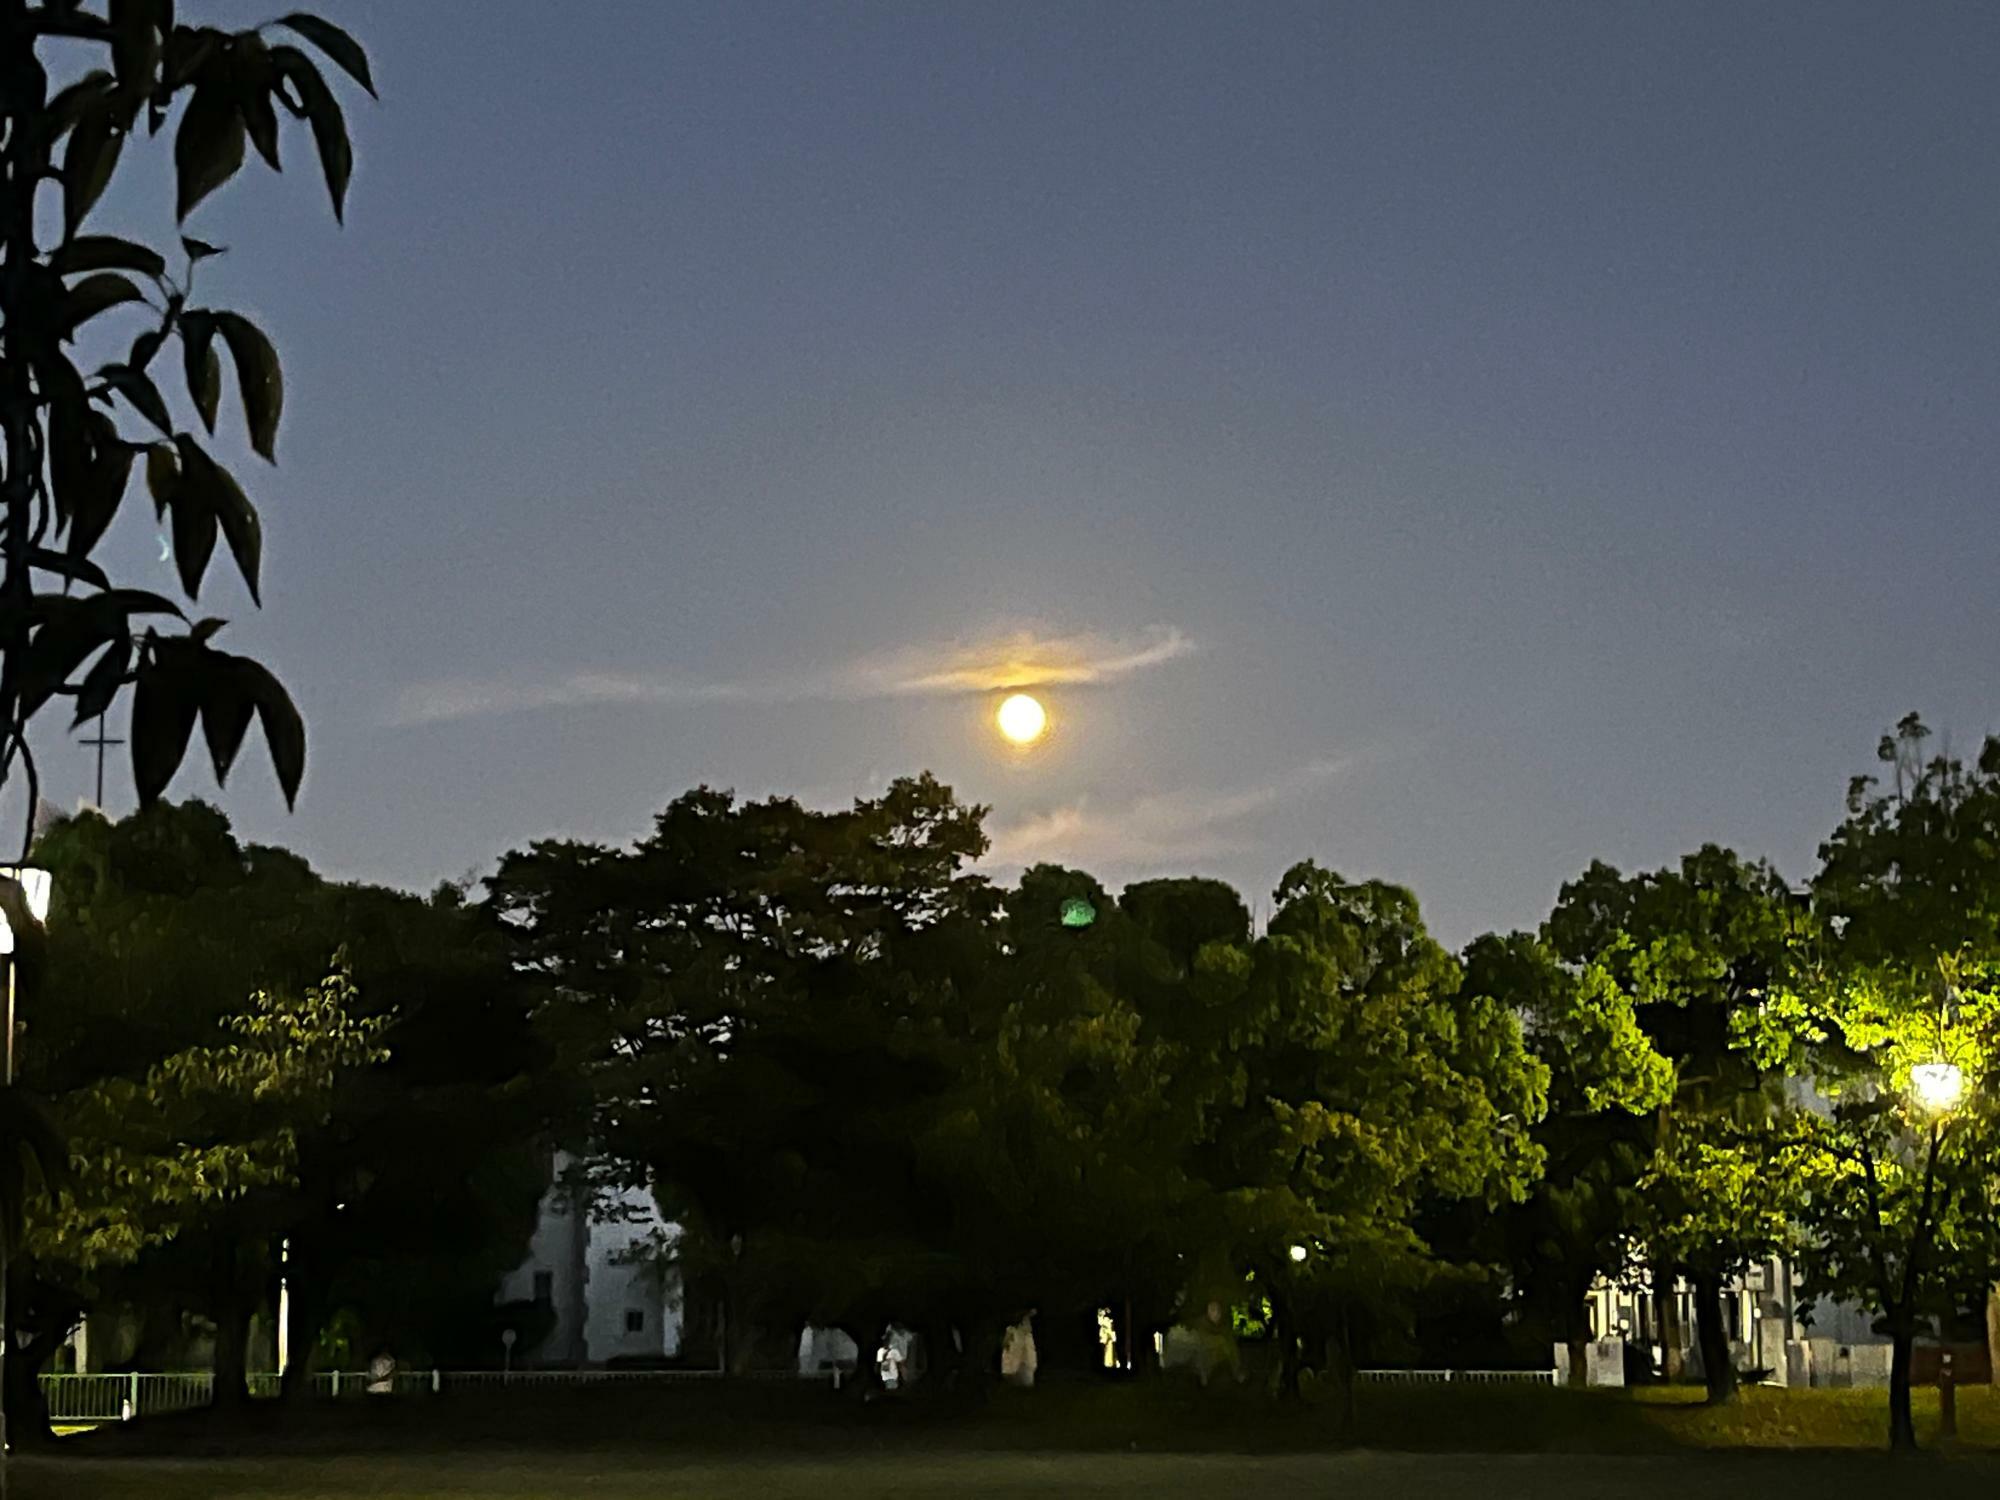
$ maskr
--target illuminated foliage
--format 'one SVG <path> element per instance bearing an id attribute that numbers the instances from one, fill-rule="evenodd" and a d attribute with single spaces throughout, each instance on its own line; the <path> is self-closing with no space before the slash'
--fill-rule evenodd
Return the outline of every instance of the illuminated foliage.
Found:
<path id="1" fill-rule="evenodd" d="M 1912 1346 L 1919 1331 L 1943 1331 L 1956 1313 L 1980 1306 L 2000 1269 L 2000 972 L 2000 743 L 1988 739 L 1974 765 L 1927 752 L 1925 726 L 1910 715 L 1879 746 L 1883 777 L 1857 779 L 1850 788 L 1847 818 L 1822 847 L 1809 921 L 1801 924 L 1793 969 L 1759 1010 L 1742 1018 L 1741 1040 L 1759 1058 L 1813 1079 L 1814 1091 L 1796 1112 L 1802 1202 L 1800 1259 L 1806 1295 L 1849 1299 L 1876 1312 L 1894 1343 L 1890 1395 L 1891 1444 L 1914 1446 L 1910 1393 Z M 1963 1097 L 1950 1109 L 1930 1108 L 1912 1081 L 1913 1070 L 1944 1062 L 1960 1069 Z"/>

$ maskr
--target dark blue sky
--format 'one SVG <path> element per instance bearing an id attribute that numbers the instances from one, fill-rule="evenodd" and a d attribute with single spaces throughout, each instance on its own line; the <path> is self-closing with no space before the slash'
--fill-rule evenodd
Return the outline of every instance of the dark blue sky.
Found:
<path id="1" fill-rule="evenodd" d="M 1981 5 L 703 5 L 322 0 L 373 52 L 384 102 L 352 98 L 358 165 L 343 232 L 311 175 L 250 173 L 190 226 L 234 248 L 205 290 L 260 317 L 287 358 L 290 401 L 277 470 L 256 474 L 268 531 L 266 612 L 217 585 L 235 640 L 277 664 L 309 714 L 313 755 L 300 812 L 288 818 L 256 762 L 222 800 L 248 835 L 294 843 L 332 872 L 425 885 L 544 833 L 623 838 L 694 781 L 840 800 L 927 765 L 993 808 L 1004 856 L 1081 862 L 1110 878 L 1195 868 L 1265 893 L 1294 857 L 1412 883 L 1447 939 L 1540 919 L 1560 882 L 1595 856 L 1644 866 L 1715 838 L 1805 869 L 1880 731 L 1915 706 L 1968 750 L 1996 722 L 2000 441 L 2000 11 Z M 1076 679 L 1044 690 L 1060 732 L 1031 757 L 1002 754 L 987 729 L 992 695 L 956 690 L 1007 656 Z M 107 205 L 111 219 L 158 226 L 166 200 L 133 184 Z M 147 579 L 167 574 L 138 516 L 119 543 Z M 89 789 L 79 751 L 50 774 L 64 801 Z M 211 790 L 192 760 L 175 791 Z"/>

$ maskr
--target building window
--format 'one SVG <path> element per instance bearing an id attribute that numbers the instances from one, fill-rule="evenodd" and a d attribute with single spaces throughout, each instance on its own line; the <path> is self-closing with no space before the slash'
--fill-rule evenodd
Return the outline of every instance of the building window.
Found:
<path id="1" fill-rule="evenodd" d="M 628 1334 L 642 1333 L 644 1329 L 644 1314 L 642 1310 L 636 1309 L 628 1309 L 625 1314 L 625 1329 Z"/>
<path id="2" fill-rule="evenodd" d="M 553 1303 L 553 1272 L 538 1270 L 533 1274 L 533 1299 L 536 1304 L 546 1306 Z"/>

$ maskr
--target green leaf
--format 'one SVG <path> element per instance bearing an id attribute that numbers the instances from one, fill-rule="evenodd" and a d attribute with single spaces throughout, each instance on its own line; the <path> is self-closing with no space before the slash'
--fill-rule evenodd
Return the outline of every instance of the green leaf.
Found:
<path id="1" fill-rule="evenodd" d="M 107 590 L 112 586 L 101 568 L 82 557 L 74 557 L 66 553 L 38 547 L 31 550 L 30 559 L 32 567 L 55 573 L 68 580 L 85 583 L 101 590 Z"/>
<path id="2" fill-rule="evenodd" d="M 179 480 L 179 465 L 174 445 L 153 443 L 147 450 L 146 478 L 149 492 L 155 502 L 156 516 L 163 518 Z"/>
<path id="3" fill-rule="evenodd" d="M 294 702 L 273 674 L 260 664 L 245 658 L 235 658 L 257 712 L 288 809 L 294 809 L 305 766 L 306 740 L 303 720 Z"/>
<path id="4" fill-rule="evenodd" d="M 177 174 L 177 218 L 184 220 L 200 202 L 239 171 L 244 157 L 246 134 L 244 122 L 233 100 L 216 83 L 198 84 L 175 136 L 175 159 Z"/>
<path id="5" fill-rule="evenodd" d="M 185 660 L 185 648 L 172 650 L 172 643 L 151 640 L 152 647 L 137 671 L 129 736 L 135 784 L 141 808 L 151 806 L 162 795 L 183 760 L 199 708 L 196 686 Z"/>
<path id="6" fill-rule="evenodd" d="M 109 0 L 108 11 L 112 57 L 120 88 L 133 98 L 144 98 L 154 90 L 163 48 L 160 7 L 156 0 Z"/>
<path id="7" fill-rule="evenodd" d="M 183 235 L 180 240 L 191 263 L 197 263 L 204 259 L 226 253 L 226 247 L 219 247 L 197 238 Z"/>
<path id="8" fill-rule="evenodd" d="M 165 262 L 163 257 L 147 246 L 114 236 L 91 235 L 72 238 L 55 250 L 50 257 L 50 266 L 59 276 L 97 270 L 129 270 L 156 279 L 164 275 Z"/>
<path id="9" fill-rule="evenodd" d="M 314 45 L 360 84 L 371 96 L 378 97 L 365 51 L 351 35 L 339 27 L 307 13 L 295 13 L 279 20 L 276 24 L 291 30 Z"/>
<path id="10" fill-rule="evenodd" d="M 132 407 L 164 433 L 171 435 L 173 430 L 171 418 L 155 383 L 145 374 L 126 365 L 107 365 L 98 372 L 99 377 L 122 396 Z"/>
<path id="11" fill-rule="evenodd" d="M 311 60 L 296 48 L 282 46 L 271 48 L 271 57 L 281 76 L 294 84 L 300 103 L 300 110 L 309 121 L 316 142 L 337 221 L 344 220 L 344 201 L 353 166 L 352 151 L 340 106 Z"/>
<path id="12" fill-rule="evenodd" d="M 82 680 L 71 726 L 72 730 L 93 719 L 101 718 L 109 709 L 129 670 L 132 648 L 129 635 L 122 634 L 113 640 Z"/>
<path id="13" fill-rule="evenodd" d="M 181 481 L 174 487 L 169 505 L 173 555 L 182 585 L 190 598 L 198 598 L 200 586 L 213 553 L 218 531 L 213 462 L 185 433 L 175 438 L 180 457 Z"/>
<path id="14" fill-rule="evenodd" d="M 207 432 L 214 434 L 218 414 L 221 389 L 221 360 L 211 345 L 217 326 L 215 318 L 205 311 L 196 310 L 184 313 L 179 324 L 183 347 L 184 369 L 189 393 Z"/>
<path id="15" fill-rule="evenodd" d="M 136 337 L 128 354 L 127 363 L 133 368 L 144 372 L 164 342 L 165 332 L 160 329 L 152 329 Z"/>
<path id="16" fill-rule="evenodd" d="M 214 505 L 223 535 L 254 603 L 261 607 L 260 582 L 262 538 L 260 518 L 238 482 L 228 469 L 219 464 L 211 464 L 216 485 Z"/>
<path id="17" fill-rule="evenodd" d="M 109 101 L 101 98 L 85 107 L 67 141 L 62 169 L 66 237 L 72 237 L 108 185 L 122 150 L 125 134 Z"/>
<path id="18" fill-rule="evenodd" d="M 56 394 L 52 400 L 48 422 L 49 470 L 52 498 L 59 521 L 66 522 L 80 495 L 89 488 L 95 460 L 94 441 L 80 381 L 73 389 Z"/>
<path id="19" fill-rule="evenodd" d="M 41 601 L 50 616 L 35 632 L 22 657 L 20 680 L 21 710 L 24 720 L 33 716 L 89 657 L 125 630 L 125 616 L 116 609 L 104 607 L 102 594 L 87 600 L 58 599 Z"/>
<path id="20" fill-rule="evenodd" d="M 168 92 L 178 91 L 204 69 L 217 47 L 228 42 L 226 34 L 214 28 L 177 26 L 168 34 L 165 50 L 163 83 Z"/>
<path id="21" fill-rule="evenodd" d="M 274 461 L 274 444 L 283 402 L 282 372 L 275 349 L 268 338 L 249 320 L 233 312 L 216 312 L 213 317 L 229 347 L 237 372 L 252 448 L 267 461 Z"/>
<path id="22" fill-rule="evenodd" d="M 131 446 L 117 440 L 107 421 L 100 431 L 94 462 L 70 500 L 66 546 L 71 557 L 84 559 L 94 548 L 115 517 L 127 487 L 134 454 Z"/>
<path id="23" fill-rule="evenodd" d="M 134 301 L 143 301 L 143 295 L 137 286 L 124 276 L 115 272 L 106 271 L 93 273 L 70 287 L 64 299 L 62 324 L 66 336 L 71 336 L 85 322 L 111 307 Z"/>
<path id="24" fill-rule="evenodd" d="M 281 170 L 277 116 L 269 89 L 261 80 L 244 90 L 240 97 L 244 121 L 252 144 L 269 167 L 275 171 Z"/>
<path id="25" fill-rule="evenodd" d="M 219 670 L 204 674 L 200 705 L 201 724 L 218 784 L 224 784 L 239 751 L 256 707 L 247 675 L 238 670 Z M 221 657 L 233 669 L 243 658 Z"/>
<path id="26" fill-rule="evenodd" d="M 49 122 L 49 137 L 52 141 L 78 122 L 89 105 L 107 97 L 115 87 L 115 81 L 110 73 L 103 69 L 93 69 L 59 91 L 48 101 L 46 112 Z"/>

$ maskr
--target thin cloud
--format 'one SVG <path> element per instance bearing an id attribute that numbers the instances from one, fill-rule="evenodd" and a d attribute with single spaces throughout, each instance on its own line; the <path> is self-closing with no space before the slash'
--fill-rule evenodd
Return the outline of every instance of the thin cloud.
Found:
<path id="1" fill-rule="evenodd" d="M 638 704 L 849 702 L 896 697 L 951 696 L 1046 685 L 1097 686 L 1158 667 L 1192 653 L 1194 642 L 1175 626 L 1157 626 L 1132 636 L 1091 633 L 1056 635 L 1029 630 L 859 658 L 820 676 L 709 681 L 681 676 L 583 671 L 545 680 L 450 680 L 412 685 L 400 694 L 389 716 L 394 725 L 417 725 L 567 706 Z"/>
<path id="2" fill-rule="evenodd" d="M 1340 773 L 1352 762 L 1346 758 L 1316 761 L 1284 775 L 1249 786 L 1219 790 L 1185 790 L 1146 796 L 1112 807 L 1081 800 L 995 828 L 985 864 L 995 869 L 1016 869 L 1047 861 L 1102 870 L 1148 868 L 1251 850 L 1257 843 L 1243 824 L 1259 814 L 1309 794 Z"/>

